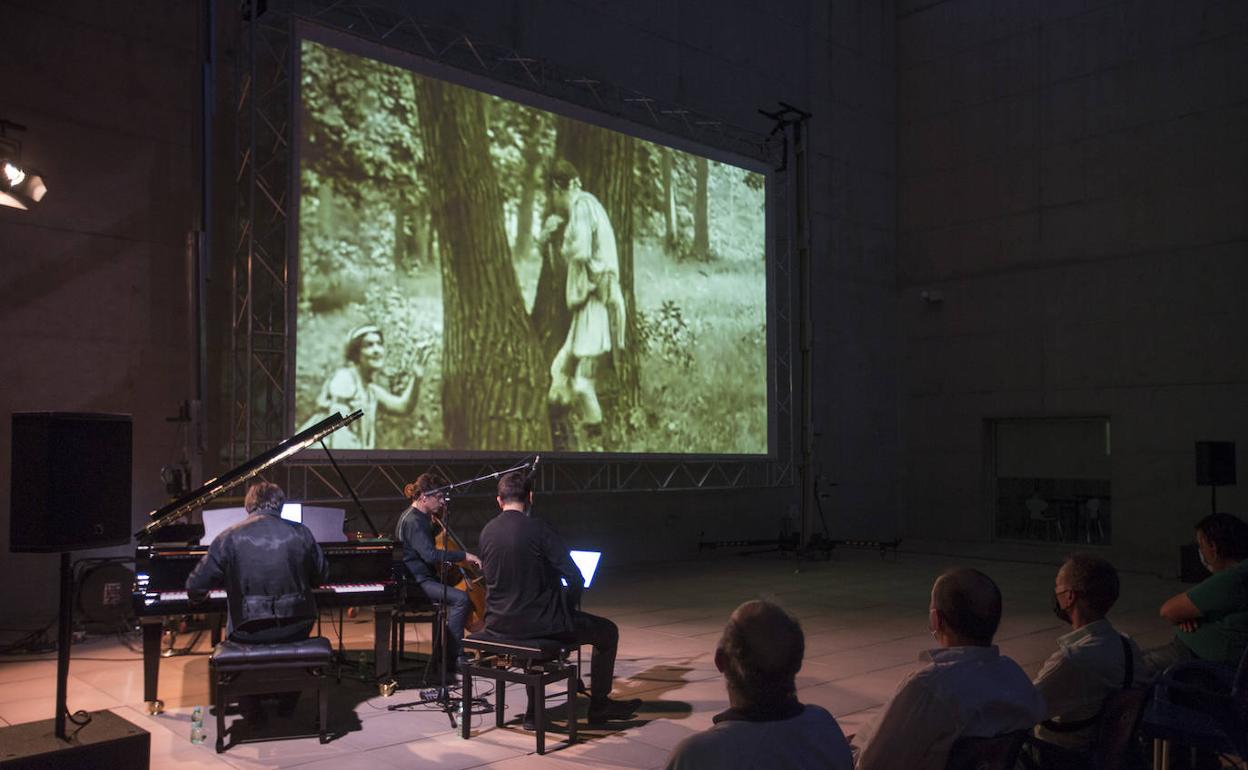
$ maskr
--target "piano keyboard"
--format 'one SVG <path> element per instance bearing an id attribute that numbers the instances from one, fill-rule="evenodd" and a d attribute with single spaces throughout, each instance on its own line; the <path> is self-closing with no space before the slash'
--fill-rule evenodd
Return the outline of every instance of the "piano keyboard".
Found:
<path id="1" fill-rule="evenodd" d="M 188 601 L 189 597 L 187 591 L 175 591 L 173 592 L 161 592 L 158 596 L 158 601 L 166 602 L 177 601 Z M 208 599 L 227 599 L 227 591 L 220 589 L 214 589 L 209 591 Z"/>
<path id="2" fill-rule="evenodd" d="M 381 592 L 387 588 L 386 583 L 361 583 L 359 584 L 331 584 L 318 587 L 313 592 L 330 592 L 338 594 Z M 159 593 L 157 601 L 164 602 L 189 601 L 188 593 L 184 591 L 166 591 Z M 227 598 L 227 592 L 222 589 L 214 589 L 209 592 L 208 599 L 223 600 Z"/>

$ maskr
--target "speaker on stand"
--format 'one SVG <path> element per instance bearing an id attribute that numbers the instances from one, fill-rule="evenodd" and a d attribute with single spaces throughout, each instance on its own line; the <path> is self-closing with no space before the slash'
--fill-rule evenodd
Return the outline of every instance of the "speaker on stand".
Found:
<path id="1" fill-rule="evenodd" d="M 1217 513 L 1216 493 L 1217 487 L 1236 484 L 1236 466 L 1235 443 L 1230 441 L 1201 441 L 1195 443 L 1196 471 L 1196 485 L 1208 485 L 1211 489 L 1211 513 Z"/>
<path id="2" fill-rule="evenodd" d="M 60 553 L 60 591 L 56 709 L 52 722 L 56 739 L 51 746 L 39 740 L 43 723 L 27 728 L 29 752 L 12 760 L 18 764 L 44 762 L 49 753 L 59 755 L 53 764 L 68 762 L 72 756 L 91 762 L 118 735 L 125 746 L 143 747 L 143 768 L 147 766 L 148 735 L 143 730 L 113 729 L 114 715 L 99 713 L 101 728 L 67 735 L 65 723 L 74 590 L 71 555 L 74 550 L 120 545 L 130 542 L 132 467 L 132 421 L 130 415 L 58 412 L 12 413 L 11 424 L 11 461 L 10 552 Z M 97 745 L 92 737 L 98 732 L 101 737 Z"/>

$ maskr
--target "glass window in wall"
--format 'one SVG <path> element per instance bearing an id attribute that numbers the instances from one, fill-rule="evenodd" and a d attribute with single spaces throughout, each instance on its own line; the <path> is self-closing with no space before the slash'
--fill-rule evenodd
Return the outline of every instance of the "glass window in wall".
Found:
<path id="1" fill-rule="evenodd" d="M 993 446 L 991 480 L 995 490 L 995 534 L 998 539 L 1042 541 L 1092 545 L 1109 545 L 1112 537 L 1111 452 L 1111 431 L 1109 418 L 1030 418 L 993 420 L 988 428 Z"/>

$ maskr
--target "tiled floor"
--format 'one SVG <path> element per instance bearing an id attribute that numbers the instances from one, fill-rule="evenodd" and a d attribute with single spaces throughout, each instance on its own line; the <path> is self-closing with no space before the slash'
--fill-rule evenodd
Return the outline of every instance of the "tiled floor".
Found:
<path id="1" fill-rule="evenodd" d="M 605 573 L 585 599 L 585 610 L 615 619 L 621 630 L 616 697 L 640 697 L 646 702 L 637 718 L 610 731 L 585 731 L 585 741 L 564 749 L 558 733 L 549 737 L 547 756 L 535 755 L 533 736 L 516 728 L 495 729 L 492 714 L 474 715 L 474 738 L 463 742 L 444 715 L 421 706 L 391 712 L 388 707 L 418 699 L 414 671 L 400 678 L 412 686 L 386 699 L 365 683 L 345 683 L 332 691 L 331 728 L 341 735 L 325 746 L 310 738 L 241 744 L 222 755 L 214 754 L 215 725 L 209 717 L 205 745 L 189 743 L 191 708 L 207 702 L 207 642 L 201 641 L 195 654 L 163 660 L 160 684 L 167 711 L 152 718 L 143 711 L 140 657 L 116 638 L 94 638 L 74 647 L 69 689 L 70 709 L 110 709 L 151 732 L 153 768 L 320 768 L 378 770 L 393 768 L 491 768 L 496 770 L 661 767 L 670 749 L 686 736 L 709 727 L 713 715 L 727 706 L 723 683 L 712 663 L 713 649 L 728 613 L 743 600 L 759 597 L 777 600 L 801 619 L 807 635 L 807 657 L 798 682 L 800 699 L 828 707 L 850 734 L 886 701 L 902 676 L 916 666 L 916 655 L 930 645 L 926 611 L 931 580 L 954 559 L 905 553 L 885 562 L 870 552 L 846 552 L 827 562 L 795 562 L 770 556 L 726 557 Z M 1030 673 L 1035 673 L 1062 631 L 1049 609 L 1054 568 L 1029 564 L 973 562 L 998 580 L 1005 597 L 1005 615 L 997 642 Z M 52 717 L 56 660 L 0 660 L 0 726 Z M 1112 620 L 1147 648 L 1168 640 L 1170 632 L 1156 616 L 1160 601 L 1181 589 L 1180 584 L 1128 573 Z M 368 616 L 347 622 L 344 636 L 347 649 L 364 650 L 372 639 Z M 272 719 L 268 734 L 311 727 L 310 698 L 303 698 L 293 723 Z M 512 689 L 507 704 L 509 713 L 525 704 L 519 689 Z M 428 638 L 427 627 L 413 629 L 420 638 Z M 328 623 L 322 633 L 336 639 Z M 409 632 L 409 651 L 418 649 Z"/>

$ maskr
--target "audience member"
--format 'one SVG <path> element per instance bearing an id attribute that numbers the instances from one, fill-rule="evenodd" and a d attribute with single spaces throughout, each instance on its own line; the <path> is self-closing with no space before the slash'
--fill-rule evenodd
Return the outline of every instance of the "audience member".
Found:
<path id="1" fill-rule="evenodd" d="M 715 652 L 715 665 L 725 678 L 730 707 L 714 717 L 712 728 L 684 739 L 676 748 L 667 762 L 667 770 L 731 770 L 735 768 L 828 768 L 835 770 L 851 770 L 853 764 L 849 746 L 837 722 L 828 711 L 818 705 L 804 705 L 797 700 L 795 677 L 801 667 L 804 651 L 804 636 L 800 624 L 780 607 L 764 601 L 750 601 L 739 606 L 731 615 Z"/>
<path id="2" fill-rule="evenodd" d="M 1196 539 L 1200 560 L 1212 575 L 1198 585 L 1167 600 L 1160 609 L 1161 616 L 1177 627 L 1176 637 L 1170 644 L 1151 651 L 1145 657 L 1152 674 L 1158 674 L 1176 662 L 1195 659 L 1237 665 L 1248 644 L 1248 556 L 1248 524 L 1231 514 L 1217 513 L 1205 517 L 1196 524 Z"/>
<path id="3" fill-rule="evenodd" d="M 1108 561 L 1096 555 L 1077 553 L 1068 557 L 1056 573 L 1053 609 L 1058 618 L 1071 626 L 1071 631 L 1057 638 L 1058 648 L 1043 665 L 1034 684 L 1047 703 L 1047 719 L 1036 728 L 1035 752 L 1042 766 L 1048 768 L 1079 767 L 1086 765 L 1086 755 L 1094 740 L 1105 699 L 1114 692 L 1133 683 L 1142 673 L 1143 661 L 1138 646 L 1126 636 L 1118 633 L 1105 616 L 1119 597 L 1118 571 Z"/>
<path id="4" fill-rule="evenodd" d="M 932 586 L 928 625 L 939 646 L 921 655 L 928 665 L 906 677 L 876 720 L 853 739 L 858 750 L 857 767 L 863 770 L 881 768 L 915 770 L 943 770 L 955 740 L 961 737 L 991 737 L 1034 727 L 1045 715 L 1045 702 L 1020 667 L 1011 659 L 1001 655 L 992 641 L 1001 619 L 1002 599 L 998 587 L 986 574 L 969 568 L 954 568 L 940 575 Z"/>

